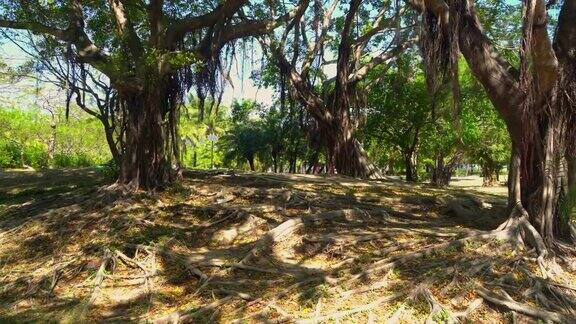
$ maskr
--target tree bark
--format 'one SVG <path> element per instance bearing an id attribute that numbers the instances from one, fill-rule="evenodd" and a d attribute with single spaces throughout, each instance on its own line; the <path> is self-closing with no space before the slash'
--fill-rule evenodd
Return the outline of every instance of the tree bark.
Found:
<path id="1" fill-rule="evenodd" d="M 431 185 L 442 188 L 448 186 L 451 180 L 451 178 L 457 167 L 460 161 L 462 156 L 462 152 L 457 148 L 455 153 L 453 157 L 446 164 L 444 154 L 438 153 L 436 156 L 435 164 L 432 168 L 432 174 Z"/>
<path id="2" fill-rule="evenodd" d="M 445 164 L 444 160 L 444 156 L 441 154 L 437 154 L 434 166 L 432 170 L 432 174 L 431 185 L 442 188 L 448 186 L 452 176 L 454 170 L 453 166 L 449 164 Z"/>
<path id="3" fill-rule="evenodd" d="M 483 182 L 483 186 L 493 186 L 497 184 L 498 180 L 498 169 L 496 163 L 493 161 L 486 161 L 481 164 Z"/>
<path id="4" fill-rule="evenodd" d="M 50 125 L 51 129 L 51 133 L 48 145 L 48 157 L 49 163 L 52 163 L 54 156 L 56 145 L 56 141 L 57 133 L 56 131 L 57 125 L 55 121 L 56 120 L 52 120 Z"/>
<path id="5" fill-rule="evenodd" d="M 573 140 L 567 134 L 565 122 L 573 119 L 573 115 L 566 118 L 562 116 L 569 106 L 561 107 L 565 95 L 574 84 L 574 79 L 569 79 L 573 69 L 573 60 L 568 59 L 574 52 L 576 45 L 571 40 L 576 39 L 576 30 L 573 19 L 576 15 L 576 5 L 574 1 L 565 1 L 561 9 L 554 48 L 554 52 L 547 34 L 545 1 L 537 0 L 534 11 L 534 24 L 524 31 L 524 41 L 531 35 L 531 42 L 523 44 L 524 53 L 529 53 L 530 67 L 521 71 L 525 74 L 519 75 L 509 64 L 499 57 L 491 43 L 485 36 L 471 0 L 464 0 L 459 12 L 459 45 L 474 75 L 482 83 L 494 105 L 505 121 L 514 146 L 509 179 L 509 206 L 522 204 L 528 213 L 530 221 L 549 246 L 560 234 L 558 208 L 562 182 L 559 163 L 565 152 L 565 143 Z M 521 77 L 529 74 L 532 79 L 528 84 L 527 89 L 522 88 Z M 568 74 L 568 84 L 561 83 Z"/>
<path id="6" fill-rule="evenodd" d="M 521 191 L 520 172 L 520 168 L 521 160 L 520 153 L 516 145 L 513 142 L 512 147 L 511 157 L 509 166 L 508 177 L 508 212 L 510 213 L 521 200 Z"/>
<path id="7" fill-rule="evenodd" d="M 114 138 L 114 130 L 106 119 L 102 119 L 101 121 L 104 127 L 105 137 L 111 153 L 114 161 L 115 161 L 116 165 L 120 166 L 122 162 L 122 159 L 120 151 L 119 151 Z"/>
<path id="8" fill-rule="evenodd" d="M 406 171 L 405 178 L 406 176 L 406 181 L 411 182 L 417 182 L 418 180 L 417 163 L 417 155 L 415 150 L 408 150 L 410 151 L 404 153 L 405 165 Z"/>
<path id="9" fill-rule="evenodd" d="M 327 158 L 327 171 L 329 174 L 334 172 L 334 168 L 339 174 L 361 178 L 381 178 L 379 171 L 370 160 L 367 154 L 359 143 L 352 134 L 352 130 L 347 127 L 347 123 L 340 123 L 336 122 L 331 133 L 330 138 L 326 141 L 328 156 L 332 158 Z"/>
<path id="10" fill-rule="evenodd" d="M 572 191 L 576 190 L 576 158 L 568 156 L 566 159 L 567 161 L 567 175 L 568 191 Z"/>
<path id="11" fill-rule="evenodd" d="M 163 123 L 162 103 L 164 99 L 156 90 L 149 93 L 135 94 L 126 99 L 125 103 L 127 111 L 126 145 L 125 150 L 122 155 L 122 160 L 118 182 L 122 186 L 129 190 L 143 189 L 148 190 L 154 190 L 162 187 L 171 181 L 170 166 L 166 158 L 166 135 Z"/>

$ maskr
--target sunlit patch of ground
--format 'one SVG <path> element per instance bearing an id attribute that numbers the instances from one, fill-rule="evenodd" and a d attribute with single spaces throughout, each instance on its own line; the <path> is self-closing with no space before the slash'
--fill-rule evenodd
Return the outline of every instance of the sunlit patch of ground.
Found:
<path id="1" fill-rule="evenodd" d="M 505 290 L 516 302 L 551 311 L 566 311 L 542 303 L 530 290 L 539 270 L 533 251 L 512 248 L 509 243 L 494 239 L 475 241 L 462 238 L 492 230 L 505 219 L 505 188 L 482 189 L 478 178 L 458 178 L 450 189 L 436 189 L 425 184 L 413 185 L 395 179 L 368 182 L 348 178 L 299 175 L 246 174 L 227 172 L 187 172 L 183 182 L 155 195 L 143 193 L 121 198 L 99 189 L 106 182 L 93 169 L 61 171 L 0 173 L 0 321 L 136 321 L 257 322 L 261 321 L 366 322 L 370 320 L 400 322 L 447 322 L 451 320 L 494 323 L 527 318 L 487 302 L 477 294 L 479 285 L 497 291 Z M 567 269 L 561 277 L 570 288 L 576 278 L 573 271 Z M 310 222 L 314 215 L 337 215 Z M 289 227 L 290 221 L 302 218 L 303 224 Z"/>

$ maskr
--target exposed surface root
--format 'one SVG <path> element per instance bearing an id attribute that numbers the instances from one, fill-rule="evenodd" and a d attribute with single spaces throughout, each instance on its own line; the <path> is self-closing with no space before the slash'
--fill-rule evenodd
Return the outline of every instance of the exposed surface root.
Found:
<path id="1" fill-rule="evenodd" d="M 488 230 L 505 219 L 498 211 L 504 202 L 491 196 L 469 197 L 460 192 L 419 187 L 396 181 L 369 183 L 346 178 L 285 175 L 253 175 L 217 173 L 186 179 L 182 185 L 154 195 L 135 193 L 101 202 L 102 194 L 91 197 L 92 192 L 69 196 L 68 201 L 48 200 L 39 204 L 18 202 L 0 222 L 3 243 L 0 251 L 0 321 L 13 322 L 19 320 L 35 322 L 65 321 L 122 322 L 153 321 L 160 323 L 185 322 L 357 322 L 362 323 L 379 321 L 419 323 L 432 322 L 507 322 L 510 309 L 520 323 L 525 316 L 560 322 L 574 319 L 576 275 L 569 265 L 574 259 L 541 257 L 544 250 L 521 214 L 517 214 L 496 230 Z M 446 214 L 448 203 L 454 199 L 465 202 L 467 211 L 483 210 L 483 217 L 459 217 L 453 211 Z M 487 217 L 493 218 L 492 227 L 485 225 Z"/>
<path id="2" fill-rule="evenodd" d="M 509 296 L 500 296 L 488 290 L 483 287 L 477 287 L 478 294 L 488 301 L 497 305 L 505 307 L 513 311 L 524 314 L 547 321 L 559 323 L 573 323 L 576 319 L 576 318 L 567 316 L 559 313 L 546 311 L 541 309 L 518 303 Z"/>

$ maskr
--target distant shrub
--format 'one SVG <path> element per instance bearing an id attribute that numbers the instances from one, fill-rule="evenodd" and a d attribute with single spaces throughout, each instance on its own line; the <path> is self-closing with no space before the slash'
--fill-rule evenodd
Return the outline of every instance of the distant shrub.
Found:
<path id="1" fill-rule="evenodd" d="M 96 164 L 90 156 L 84 153 L 77 153 L 75 154 L 55 154 L 52 162 L 52 166 L 56 168 L 68 168 L 85 167 L 96 166 Z"/>
<path id="2" fill-rule="evenodd" d="M 114 180 L 118 178 L 119 174 L 119 167 L 117 163 L 116 163 L 114 159 L 110 159 L 110 160 L 102 164 L 97 167 L 98 172 L 108 179 Z"/>
<path id="3" fill-rule="evenodd" d="M 25 164 L 32 167 L 36 169 L 40 169 L 48 167 L 48 154 L 46 150 L 45 146 L 40 143 L 34 143 L 29 145 L 24 148 L 24 160 Z"/>
<path id="4" fill-rule="evenodd" d="M 52 165 L 57 168 L 61 168 L 72 167 L 73 165 L 73 159 L 71 155 L 65 154 L 55 154 L 52 161 Z"/>
<path id="5" fill-rule="evenodd" d="M 78 167 L 85 167 L 96 166 L 96 164 L 92 158 L 88 155 L 84 153 L 79 153 L 75 155 L 75 166 Z"/>
<path id="6" fill-rule="evenodd" d="M 0 142 L 0 168 L 14 168 L 22 166 L 21 148 L 16 143 L 10 142 Z"/>

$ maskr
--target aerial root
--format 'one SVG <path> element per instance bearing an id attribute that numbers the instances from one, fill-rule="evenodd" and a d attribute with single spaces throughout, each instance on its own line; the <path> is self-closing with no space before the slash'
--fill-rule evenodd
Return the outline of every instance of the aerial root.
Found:
<path id="1" fill-rule="evenodd" d="M 449 323 L 454 323 L 458 321 L 451 312 L 443 306 L 440 303 L 433 295 L 429 289 L 426 285 L 421 287 L 418 295 L 424 298 L 424 299 L 429 305 L 430 309 L 430 313 L 425 322 L 428 323 L 436 322 L 435 318 L 438 314 L 442 314 L 448 318 L 443 318 L 443 320 Z"/>
<path id="2" fill-rule="evenodd" d="M 157 272 L 156 265 L 156 259 L 154 253 L 149 252 L 149 257 L 150 261 L 148 262 L 149 266 L 147 266 L 136 260 L 127 256 L 119 250 L 115 250 L 114 252 L 117 257 L 123 262 L 129 266 L 135 268 L 139 268 L 143 273 L 142 279 L 144 279 L 144 285 L 145 285 L 148 298 L 148 310 L 150 310 L 152 306 L 153 292 L 152 282 L 151 278 L 155 276 Z"/>
<path id="3" fill-rule="evenodd" d="M 500 231 L 494 231 L 476 235 L 470 236 L 455 240 L 437 244 L 423 248 L 417 251 L 411 252 L 399 257 L 393 257 L 382 259 L 373 263 L 366 269 L 348 279 L 349 282 L 352 282 L 369 277 L 371 275 L 381 272 L 417 259 L 432 255 L 438 251 L 451 247 L 457 247 L 464 246 L 465 242 L 481 241 L 493 238 L 499 238 L 508 237 L 508 230 L 502 230 Z"/>
<path id="4" fill-rule="evenodd" d="M 208 276 L 196 267 L 183 256 L 179 254 L 175 253 L 171 251 L 166 248 L 160 248 L 152 246 L 142 245 L 134 245 L 138 249 L 142 249 L 148 251 L 154 251 L 165 257 L 183 265 L 188 271 L 198 277 L 202 280 L 207 280 Z"/>
<path id="5" fill-rule="evenodd" d="M 464 320 L 468 319 L 472 314 L 474 311 L 481 307 L 483 303 L 483 299 L 481 298 L 475 298 L 469 305 L 465 311 L 461 312 L 455 312 L 454 315 L 455 317 L 460 318 Z"/>
<path id="6" fill-rule="evenodd" d="M 290 320 L 292 317 L 291 315 L 279 307 L 275 304 L 278 299 L 283 297 L 295 289 L 306 285 L 310 283 L 320 283 L 323 281 L 318 278 L 310 278 L 295 283 L 284 289 L 268 297 L 266 302 L 263 297 L 254 299 L 249 302 L 245 305 L 245 309 L 249 307 L 256 304 L 261 304 L 264 306 L 260 310 L 233 321 L 231 323 L 241 323 L 248 319 L 267 313 L 269 308 L 273 309 L 277 312 L 282 315 L 282 319 Z"/>
<path id="7" fill-rule="evenodd" d="M 393 268 L 391 268 L 382 279 L 369 285 L 341 292 L 341 297 L 345 300 L 354 295 L 357 294 L 383 288 L 388 286 L 390 283 L 389 279 L 388 279 L 393 270 Z"/>

